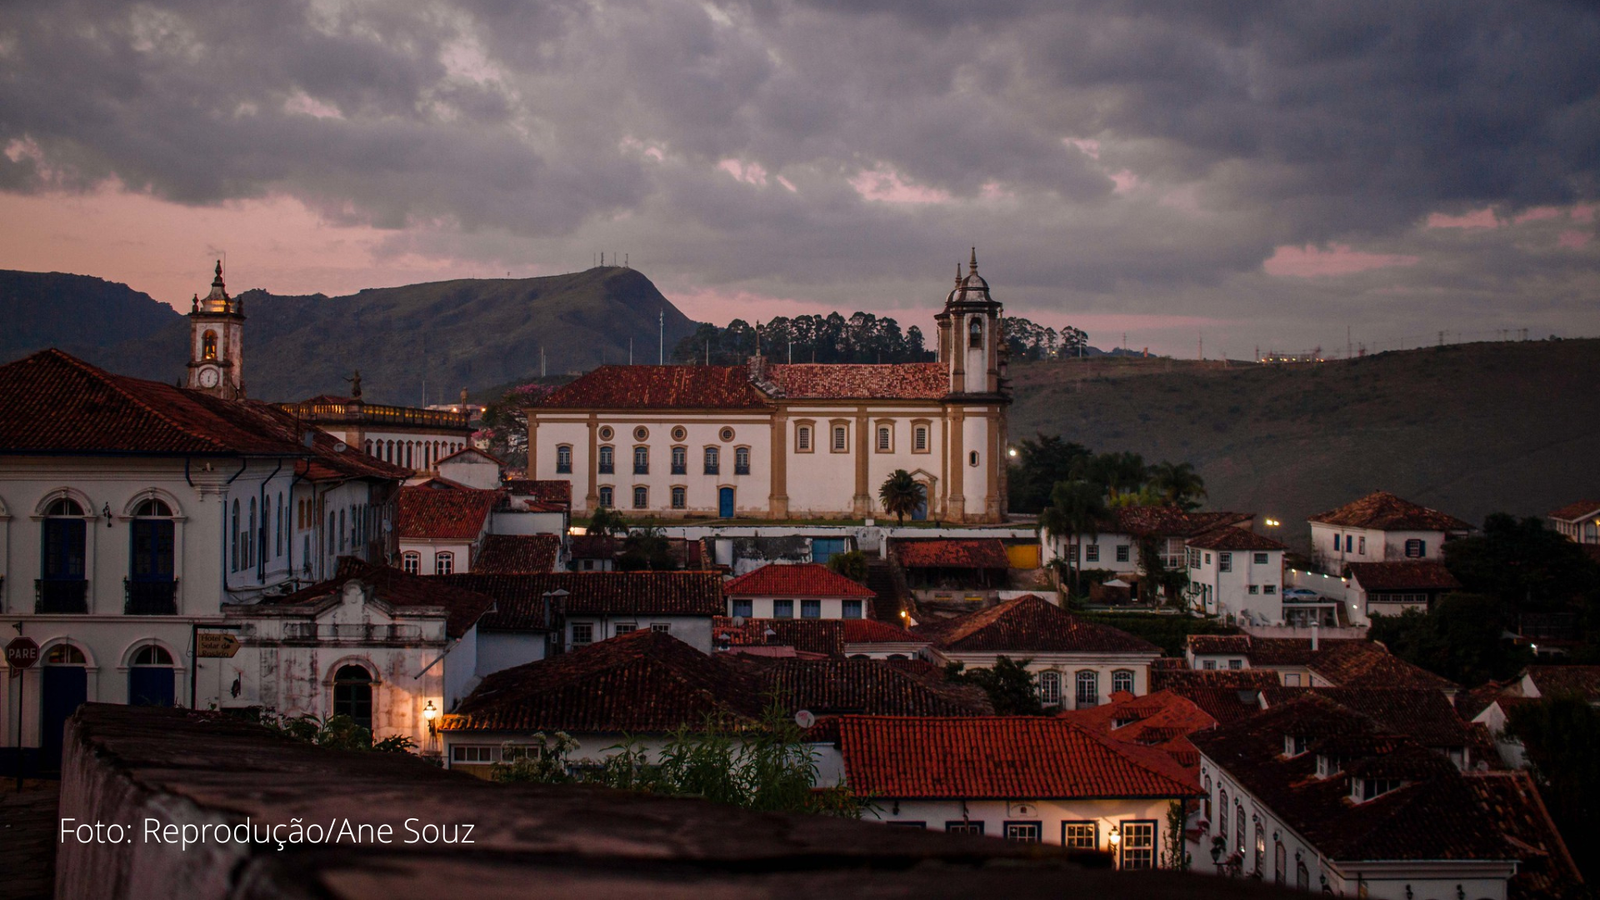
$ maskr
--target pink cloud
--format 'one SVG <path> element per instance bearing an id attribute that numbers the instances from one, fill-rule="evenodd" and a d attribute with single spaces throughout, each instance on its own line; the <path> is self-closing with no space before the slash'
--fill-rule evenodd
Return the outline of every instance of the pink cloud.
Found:
<path id="1" fill-rule="evenodd" d="M 1513 224 L 1521 224 L 1532 221 L 1539 221 L 1557 218 L 1561 216 L 1561 210 L 1555 207 L 1545 206 L 1527 210 L 1513 219 Z"/>
<path id="2" fill-rule="evenodd" d="M 1114 193 L 1126 193 L 1139 185 L 1139 178 L 1130 170 L 1125 169 L 1109 175 L 1115 186 Z"/>
<path id="3" fill-rule="evenodd" d="M 1562 232 L 1558 239 L 1558 247 L 1569 249 L 1579 249 L 1585 246 L 1590 242 L 1592 234 L 1570 230 Z"/>
<path id="4" fill-rule="evenodd" d="M 1596 212 L 1600 207 L 1594 204 L 1580 204 L 1573 207 L 1570 214 L 1572 221 L 1580 223 L 1590 223 L 1594 221 Z"/>
<path id="5" fill-rule="evenodd" d="M 1465 229 L 1486 228 L 1493 228 L 1498 225 L 1492 209 L 1487 208 L 1458 216 L 1449 216 L 1442 213 L 1434 213 L 1430 215 L 1426 223 L 1427 228 L 1461 228 Z"/>
<path id="6" fill-rule="evenodd" d="M 1419 260 L 1417 256 L 1369 253 L 1353 250 L 1347 245 L 1331 244 L 1326 251 L 1309 244 L 1304 247 L 1278 246 L 1271 257 L 1262 266 L 1268 275 L 1303 278 L 1344 275 L 1380 268 L 1415 265 Z"/>
<path id="7" fill-rule="evenodd" d="M 848 182 L 865 199 L 890 203 L 913 204 L 941 203 L 951 200 L 950 195 L 945 191 L 906 182 L 898 171 L 884 164 L 879 164 L 874 170 L 864 170 Z"/>
<path id="8" fill-rule="evenodd" d="M 733 176 L 737 181 L 758 186 L 766 186 L 768 182 L 768 173 L 760 164 L 754 162 L 746 163 L 729 158 L 720 161 L 717 167 Z"/>

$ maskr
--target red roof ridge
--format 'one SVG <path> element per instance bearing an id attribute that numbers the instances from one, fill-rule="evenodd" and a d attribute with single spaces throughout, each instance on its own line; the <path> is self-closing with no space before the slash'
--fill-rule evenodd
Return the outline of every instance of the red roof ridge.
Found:
<path id="1" fill-rule="evenodd" d="M 215 439 L 190 429 L 144 400 L 125 386 L 124 381 L 134 381 L 166 388 L 164 383 L 115 374 L 77 358 L 55 347 L 38 352 L 35 357 L 48 355 L 63 361 L 87 375 L 101 381 L 124 398 L 173 428 L 192 438 L 220 446 Z"/>

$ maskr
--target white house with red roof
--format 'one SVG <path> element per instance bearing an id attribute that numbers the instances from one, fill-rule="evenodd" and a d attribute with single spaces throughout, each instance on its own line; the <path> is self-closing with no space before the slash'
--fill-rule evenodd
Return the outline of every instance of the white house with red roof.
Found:
<path id="1" fill-rule="evenodd" d="M 0 745 L 14 759 L 19 745 L 52 767 L 59 756 L 63 721 L 83 701 L 205 706 L 220 702 L 238 674 L 232 659 L 194 656 L 196 633 L 222 630 L 224 603 L 252 603 L 332 574 L 341 555 L 383 562 L 393 551 L 393 495 L 407 473 L 302 425 L 282 409 L 245 398 L 239 303 L 228 298 L 219 273 L 205 304 L 197 297 L 191 320 L 190 388 L 112 374 L 52 349 L 0 367 L 0 549 L 0 610 L 43 650 L 41 662 L 0 694 Z"/>
<path id="2" fill-rule="evenodd" d="M 745 366 L 603 366 L 556 390 L 527 410 L 530 478 L 573 480 L 574 510 L 581 516 L 607 506 L 654 516 L 720 518 L 862 518 L 884 515 L 876 493 L 891 472 L 904 469 L 921 485 L 928 502 L 913 517 L 957 522 L 1000 522 L 1006 503 L 1006 441 L 1009 404 L 1001 307 L 978 272 L 974 253 L 968 273 L 957 281 L 938 317 L 938 362 L 876 365 L 772 364 L 758 354 Z"/>
<path id="3" fill-rule="evenodd" d="M 1186 564 L 1188 572 L 1186 595 L 1195 610 L 1244 623 L 1264 625 L 1282 624 L 1285 620 L 1283 596 L 1285 544 L 1245 528 L 1225 526 L 1188 539 L 1186 543 Z"/>
<path id="4" fill-rule="evenodd" d="M 1550 521 L 1551 527 L 1575 543 L 1591 545 L 1600 544 L 1600 500 L 1583 500 L 1569 504 L 1549 513 L 1547 517 Z"/>
<path id="5" fill-rule="evenodd" d="M 875 592 L 863 585 L 816 563 L 792 564 L 773 563 L 728 581 L 724 586 L 729 616 L 747 619 L 791 618 L 812 619 L 861 619 L 872 615 L 871 602 Z"/>
<path id="6" fill-rule="evenodd" d="M 1436 510 L 1403 499 L 1387 491 L 1378 491 L 1345 505 L 1309 518 L 1314 558 L 1324 571 L 1338 575 L 1347 563 L 1419 560 L 1441 560 L 1443 543 L 1472 532 L 1470 523 Z"/>
<path id="7" fill-rule="evenodd" d="M 397 522 L 400 568 L 410 575 L 446 575 L 471 572 L 475 561 L 490 530 L 492 513 L 502 500 L 499 492 L 436 483 L 401 488 L 397 498 Z"/>
<path id="8" fill-rule="evenodd" d="M 890 825 L 1055 845 L 1110 854 L 1119 869 L 1135 870 L 1162 867 L 1170 838 L 1168 814 L 1172 807 L 1202 794 L 1195 776 L 1163 750 L 1118 740 L 1063 719 L 1031 717 L 935 717 L 841 716 L 837 721 L 837 742 L 821 748 L 820 771 L 841 771 L 852 791 L 873 798 L 876 818 Z"/>

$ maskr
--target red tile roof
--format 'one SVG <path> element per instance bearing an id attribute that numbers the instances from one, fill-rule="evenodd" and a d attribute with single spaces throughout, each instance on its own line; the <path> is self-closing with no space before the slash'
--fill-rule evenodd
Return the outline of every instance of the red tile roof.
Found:
<path id="1" fill-rule="evenodd" d="M 1321 649 L 1313 654 L 1307 667 L 1340 688 L 1407 688 L 1453 692 L 1458 689 L 1458 685 L 1390 654 L 1381 644 L 1364 641 L 1325 642 Z"/>
<path id="2" fill-rule="evenodd" d="M 949 377 L 944 363 L 918 363 L 870 365 L 844 364 L 792 364 L 770 365 L 766 367 L 767 378 L 784 398 L 827 399 L 939 399 L 949 394 Z"/>
<path id="3" fill-rule="evenodd" d="M 895 552 L 901 565 L 908 568 L 943 568 L 1002 569 L 1010 566 L 1003 542 L 997 539 L 937 539 L 933 540 L 897 540 L 894 544 Z"/>
<path id="4" fill-rule="evenodd" d="M 513 479 L 504 481 L 504 486 L 514 496 L 530 496 L 541 502 L 562 504 L 570 509 L 572 495 L 571 482 L 567 480 L 543 480 Z"/>
<path id="5" fill-rule="evenodd" d="M 1008 799 L 1179 798 L 1195 796 L 1200 792 L 1195 779 L 1165 753 L 1155 749 L 1116 741 L 1061 719 L 1028 717 L 906 718 L 848 716 L 839 720 L 839 743 L 848 784 L 859 794 L 891 799 Z"/>
<path id="6" fill-rule="evenodd" d="M 1336 509 L 1310 517 L 1310 522 L 1337 526 L 1383 530 L 1465 531 L 1473 528 L 1469 523 L 1441 512 L 1405 500 L 1387 491 L 1378 491 Z"/>
<path id="7" fill-rule="evenodd" d="M 1465 780 L 1479 804 L 1499 826 L 1504 834 L 1524 847 L 1517 873 L 1509 885 L 1508 900 L 1530 900 L 1534 898 L 1561 900 L 1590 896 L 1581 886 L 1582 877 L 1563 839 L 1555 827 L 1534 781 L 1526 771 L 1474 773 Z"/>
<path id="8" fill-rule="evenodd" d="M 729 597 L 831 598 L 850 599 L 871 599 L 875 594 L 863 585 L 830 570 L 826 566 L 814 563 L 796 564 L 771 563 L 731 580 L 724 585 L 724 593 Z"/>
<path id="9" fill-rule="evenodd" d="M 1446 591 L 1459 590 L 1462 586 L 1442 562 L 1427 560 L 1347 563 L 1348 574 L 1366 591 L 1391 591 L 1400 590 L 1423 591 Z"/>
<path id="10" fill-rule="evenodd" d="M 1452 702 L 1437 690 L 1369 686 L 1358 688 L 1275 687 L 1265 691 L 1269 705 L 1276 706 L 1309 693 L 1331 700 L 1348 709 L 1369 718 L 1391 733 L 1406 736 L 1429 748 L 1465 748 L 1470 742 L 1469 729 Z"/>
<path id="11" fill-rule="evenodd" d="M 1576 522 L 1600 516 L 1600 500 L 1583 500 L 1564 506 L 1549 513 L 1547 517 L 1570 522 Z"/>
<path id="12" fill-rule="evenodd" d="M 1188 698 L 1170 691 L 1158 691 L 1138 697 L 1124 691 L 1113 694 L 1110 703 L 1092 708 L 1059 713 L 1057 717 L 1118 740 L 1157 748 L 1166 752 L 1193 776 L 1198 774 L 1198 752 L 1188 739 L 1188 735 L 1217 727 L 1218 720 Z"/>
<path id="13" fill-rule="evenodd" d="M 489 515 L 499 500 L 499 492 L 464 489 L 441 490 L 419 487 L 404 487 L 397 494 L 397 527 L 400 539 L 476 541 L 486 528 Z"/>
<path id="14" fill-rule="evenodd" d="M 478 558 L 472 562 L 471 572 L 482 574 L 521 574 L 551 572 L 554 568 L 560 545 L 560 536 L 547 534 L 529 535 L 491 535 L 484 537 Z"/>
<path id="15" fill-rule="evenodd" d="M 576 380 L 556 389 L 537 403 L 536 407 L 562 409 L 763 409 L 771 406 L 763 394 L 749 382 L 747 369 L 742 366 L 642 366 L 607 365 L 592 370 Z"/>
<path id="16" fill-rule="evenodd" d="M 455 461 L 465 462 L 468 457 L 477 457 L 501 467 L 505 465 L 504 461 L 484 451 L 470 445 L 441 458 L 436 462 L 435 466 L 446 462 Z"/>
<path id="17" fill-rule="evenodd" d="M 1257 534 L 1243 527 L 1225 526 L 1188 539 L 1188 546 L 1217 551 L 1279 551 L 1288 549 L 1285 545 L 1269 537 Z"/>
<path id="18" fill-rule="evenodd" d="M 676 572 L 562 572 L 515 575 L 490 575 L 466 574 L 442 576 L 452 583 L 487 594 L 496 600 L 496 610 L 484 618 L 483 628 L 493 630 L 545 630 L 544 594 L 562 589 L 569 593 L 562 602 L 568 615 L 658 615 L 714 617 L 723 613 L 726 605 L 721 592 L 721 576 L 715 572 L 682 571 Z"/>
<path id="19" fill-rule="evenodd" d="M 409 575 L 390 567 L 370 564 L 353 557 L 342 557 L 335 577 L 303 589 L 287 596 L 253 605 L 236 607 L 240 616 L 267 611 L 286 611 L 302 607 L 309 613 L 325 603 L 338 600 L 347 582 L 356 580 L 371 589 L 371 596 L 394 609 L 414 612 L 421 608 L 438 608 L 446 614 L 446 633 L 452 638 L 461 638 L 492 607 L 494 600 L 487 595 L 449 584 L 438 578 Z"/>
<path id="20" fill-rule="evenodd" d="M 922 678 L 882 661 L 865 659 L 816 659 L 739 657 L 725 661 L 753 674 L 762 696 L 775 698 L 787 709 L 805 709 L 818 716 L 853 714 L 900 716 L 968 716 L 993 715 L 993 708 L 985 692 L 979 688 Z"/>
<path id="21" fill-rule="evenodd" d="M 1042 652 L 1099 652 L 1159 655 L 1159 647 L 1115 628 L 1085 622 L 1037 596 L 1027 595 L 967 615 L 918 627 L 917 633 L 930 637 L 935 647 L 952 653 L 998 653 L 1019 656 Z"/>
<path id="22" fill-rule="evenodd" d="M 503 731 L 526 732 L 545 730 L 639 735 L 668 733 L 684 726 L 698 728 L 711 717 L 733 727 L 752 724 L 761 712 L 761 697 L 750 674 L 712 659 L 673 637 L 645 629 L 620 636 L 562 655 L 491 674 L 440 723 L 445 731 Z"/>
<path id="23" fill-rule="evenodd" d="M 1600 666 L 1590 665 L 1537 665 L 1527 667 L 1524 672 L 1533 682 L 1542 698 L 1560 695 L 1574 695 L 1584 697 L 1591 701 L 1600 700 Z"/>
<path id="24" fill-rule="evenodd" d="M 1502 836 L 1498 819 L 1479 804 L 1467 779 L 1444 758 L 1323 697 L 1310 694 L 1228 727 L 1191 735 L 1191 741 L 1208 757 L 1319 851 L 1336 860 L 1511 860 L 1525 854 Z M 1351 804 L 1351 770 L 1406 772 L 1411 784 L 1361 803 Z M 1325 747 L 1348 760 L 1344 772 L 1325 778 L 1316 777 L 1318 749 Z M 1309 738 L 1309 752 L 1292 757 L 1283 757 L 1286 735 Z"/>
<path id="25" fill-rule="evenodd" d="M 713 643 L 734 648 L 757 647 L 789 647 L 799 652 L 842 658 L 847 654 L 847 647 L 881 643 L 900 643 L 926 645 L 929 641 L 901 628 L 871 619 L 749 619 L 737 626 L 732 618 L 720 616 L 713 619 Z"/>
<path id="26" fill-rule="evenodd" d="M 1198 535 L 1226 526 L 1242 525 L 1253 520 L 1254 513 L 1218 511 L 1187 511 L 1174 506 L 1121 507 L 1112 511 L 1110 520 L 1102 525 L 1103 531 L 1140 536 L 1160 536 L 1183 537 Z"/>
<path id="27" fill-rule="evenodd" d="M 843 619 L 845 644 L 854 645 L 881 643 L 906 643 L 927 644 L 927 640 L 897 625 L 873 619 Z"/>

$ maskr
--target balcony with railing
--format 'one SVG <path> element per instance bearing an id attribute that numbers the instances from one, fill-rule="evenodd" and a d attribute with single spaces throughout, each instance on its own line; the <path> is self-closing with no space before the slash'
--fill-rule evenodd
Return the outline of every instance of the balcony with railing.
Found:
<path id="1" fill-rule="evenodd" d="M 36 603 L 35 612 L 42 614 L 51 613 L 84 614 L 88 613 L 87 602 L 87 579 L 37 579 L 35 583 L 36 591 Z"/>
<path id="2" fill-rule="evenodd" d="M 178 585 L 178 579 L 159 581 L 139 581 L 125 578 L 125 615 L 153 615 L 168 616 L 177 614 L 176 596 Z"/>
<path id="3" fill-rule="evenodd" d="M 470 414 L 439 410 L 363 403 L 357 399 L 347 402 L 309 402 L 280 404 L 281 408 L 294 415 L 303 422 L 321 424 L 358 425 L 369 427 L 406 427 L 464 431 L 471 431 Z"/>

